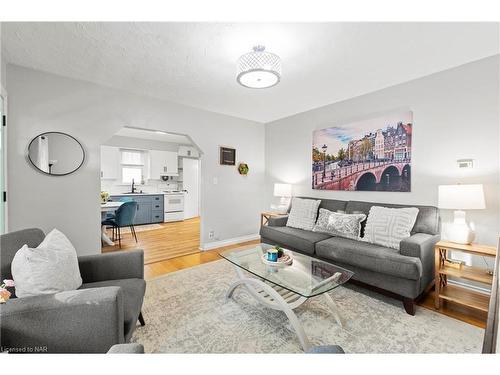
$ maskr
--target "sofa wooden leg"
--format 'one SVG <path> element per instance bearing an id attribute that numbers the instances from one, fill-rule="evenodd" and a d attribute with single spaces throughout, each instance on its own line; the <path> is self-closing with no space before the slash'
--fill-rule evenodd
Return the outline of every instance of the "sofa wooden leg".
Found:
<path id="1" fill-rule="evenodd" d="M 141 325 L 141 326 L 145 326 L 145 321 L 143 317 L 142 312 L 140 312 L 138 319 Z"/>
<path id="2" fill-rule="evenodd" d="M 406 312 L 409 314 L 413 316 L 415 315 L 416 305 L 415 300 L 413 299 L 407 298 L 403 298 L 403 304 Z"/>

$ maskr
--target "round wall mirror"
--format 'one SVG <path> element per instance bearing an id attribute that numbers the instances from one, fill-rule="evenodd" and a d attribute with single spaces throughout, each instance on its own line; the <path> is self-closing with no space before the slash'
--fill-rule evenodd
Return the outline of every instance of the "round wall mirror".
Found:
<path id="1" fill-rule="evenodd" d="M 32 165 L 38 170 L 46 174 L 57 176 L 67 175 L 73 173 L 81 167 L 85 159 L 85 152 L 81 144 L 73 137 L 67 134 L 59 132 L 46 132 L 32 139 L 28 147 L 28 158 Z"/>

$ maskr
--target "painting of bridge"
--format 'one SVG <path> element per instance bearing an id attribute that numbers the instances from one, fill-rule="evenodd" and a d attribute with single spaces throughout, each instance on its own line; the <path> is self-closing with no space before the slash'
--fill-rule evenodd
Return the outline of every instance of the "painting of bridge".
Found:
<path id="1" fill-rule="evenodd" d="M 374 118 L 362 120 L 341 125 L 337 125 L 314 131 L 313 136 L 312 159 L 312 188 L 322 190 L 369 191 L 383 191 L 406 192 L 411 191 L 411 158 L 413 115 L 411 111 L 398 111 Z"/>

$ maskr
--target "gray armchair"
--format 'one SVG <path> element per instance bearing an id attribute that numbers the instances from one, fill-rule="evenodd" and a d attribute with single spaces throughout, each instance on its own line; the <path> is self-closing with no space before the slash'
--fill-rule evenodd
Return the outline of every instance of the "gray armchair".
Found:
<path id="1" fill-rule="evenodd" d="M 95 353 L 106 353 L 113 345 L 127 343 L 130 339 L 139 319 L 144 325 L 141 310 L 146 286 L 143 275 L 143 250 L 131 251 L 78 257 L 83 284 L 79 290 L 62 292 L 55 294 L 21 298 L 12 297 L 6 304 L 0 304 L 0 347 L 11 352 Z M 12 279 L 10 268 L 12 260 L 17 250 L 25 244 L 35 249 L 44 239 L 44 233 L 39 229 L 26 229 L 0 236 L 0 279 Z"/>

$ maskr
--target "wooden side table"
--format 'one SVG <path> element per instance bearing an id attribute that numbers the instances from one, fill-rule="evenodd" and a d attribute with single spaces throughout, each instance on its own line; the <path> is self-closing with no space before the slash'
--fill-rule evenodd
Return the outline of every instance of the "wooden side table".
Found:
<path id="1" fill-rule="evenodd" d="M 270 218 L 272 217 L 283 216 L 287 214 L 285 213 L 281 213 L 269 211 L 264 211 L 266 212 L 261 212 L 261 224 L 262 226 L 267 225 Z"/>
<path id="2" fill-rule="evenodd" d="M 459 266 L 455 266 L 451 264 L 446 260 L 448 251 L 457 251 L 480 256 L 495 257 L 497 252 L 495 247 L 476 244 L 465 245 L 444 241 L 439 241 L 435 246 L 435 309 L 441 308 L 441 301 L 445 300 L 460 304 L 465 306 L 487 312 L 489 303 L 490 296 L 472 289 L 457 285 L 448 284 L 448 276 L 469 280 L 491 285 L 493 281 L 493 276 L 488 273 L 486 269 L 482 268 L 463 265 Z"/>

